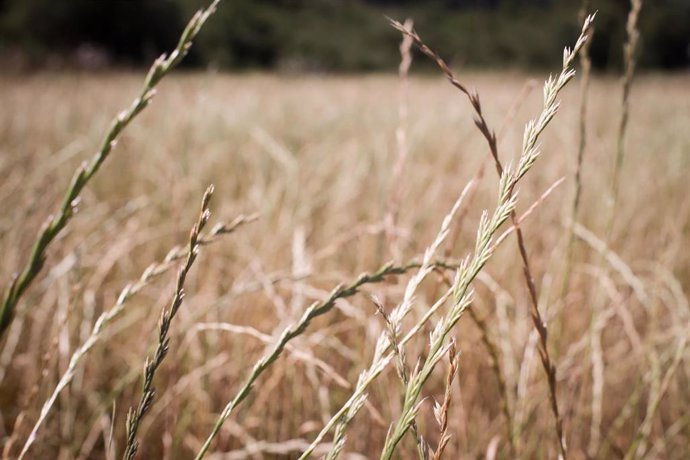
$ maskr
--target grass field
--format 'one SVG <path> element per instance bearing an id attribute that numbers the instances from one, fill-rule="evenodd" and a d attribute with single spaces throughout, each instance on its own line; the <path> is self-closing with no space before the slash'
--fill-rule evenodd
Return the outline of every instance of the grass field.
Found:
<path id="1" fill-rule="evenodd" d="M 486 170 L 458 212 L 438 256 L 453 262 L 472 252 L 481 211 L 495 206 L 497 181 L 485 140 L 473 124 L 471 108 L 457 90 L 435 75 L 409 80 L 407 122 L 399 126 L 399 82 L 396 76 L 305 77 L 179 73 L 162 82 L 152 105 L 125 131 L 107 162 L 85 189 L 75 217 L 51 247 L 46 267 L 21 302 L 0 354 L 0 436 L 8 458 L 16 457 L 75 350 L 86 340 L 98 315 L 115 305 L 123 288 L 176 245 L 185 245 L 206 185 L 215 184 L 210 225 L 258 212 L 259 218 L 204 246 L 186 282 L 186 298 L 170 330 L 170 354 L 156 373 L 154 404 L 139 429 L 140 458 L 190 458 L 198 451 L 223 407 L 234 396 L 265 349 L 314 301 L 323 301 L 339 283 L 348 283 L 388 262 L 419 260 L 463 188 L 484 163 Z M 687 458 L 690 454 L 690 354 L 685 341 L 690 333 L 690 186 L 690 81 L 686 75 L 648 75 L 635 80 L 619 197 L 611 210 L 611 183 L 622 95 L 618 78 L 595 75 L 590 92 L 581 207 L 575 227 L 569 224 L 577 150 L 580 88 L 576 79 L 562 94 L 562 109 L 541 138 L 543 155 L 519 186 L 518 216 L 539 200 L 539 207 L 521 224 L 543 317 L 548 320 L 550 354 L 557 370 L 558 396 L 570 458 Z M 452 333 L 459 352 L 459 373 L 451 385 L 445 458 L 556 458 L 558 444 L 515 237 L 504 241 L 474 283 L 475 299 Z M 42 222 L 55 210 L 75 168 L 95 151 L 110 121 L 139 91 L 141 74 L 41 74 L 0 80 L 0 279 L 3 285 L 25 261 Z M 363 286 L 361 293 L 336 301 L 336 309 L 316 319 L 257 381 L 248 397 L 229 417 L 211 448 L 220 458 L 296 458 L 350 395 L 361 371 L 368 367 L 386 324 L 371 296 L 388 312 L 401 302 L 411 272 Z M 166 273 L 145 282 L 80 363 L 37 434 L 28 458 L 115 458 L 124 451 L 126 410 L 139 401 L 144 360 L 155 349 L 161 310 L 171 302 L 177 264 L 168 264 Z M 484 114 L 499 135 L 499 154 L 504 163 L 519 158 L 524 124 L 540 112 L 542 75 L 472 73 L 461 78 L 481 94 Z M 370 387 L 367 402 L 346 431 L 345 458 L 371 458 L 380 455 L 390 424 L 401 415 L 403 389 L 393 364 Z M 433 413 L 434 400 L 443 403 L 449 361 L 443 358 L 424 387 L 416 423 L 418 432 L 435 449 L 441 431 Z M 402 330 L 408 330 L 443 292 L 453 273 L 437 270 L 422 283 Z M 427 356 L 430 323 L 405 346 L 407 370 Z M 407 161 L 396 176 L 398 128 L 406 133 Z M 572 227 L 575 232 L 571 282 L 564 288 L 567 246 Z M 416 458 L 415 438 L 407 434 L 395 458 Z M 562 176 L 566 179 L 543 200 L 539 197 Z M 610 238 L 606 238 L 606 220 L 615 215 Z"/>

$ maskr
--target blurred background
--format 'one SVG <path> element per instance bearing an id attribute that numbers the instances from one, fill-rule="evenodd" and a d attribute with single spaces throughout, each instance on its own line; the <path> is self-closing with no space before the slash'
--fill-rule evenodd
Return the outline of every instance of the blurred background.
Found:
<path id="1" fill-rule="evenodd" d="M 227 0 L 207 26 L 185 63 L 187 67 L 241 70 L 276 70 L 286 72 L 354 72 L 387 70 L 396 67 L 399 36 L 386 22 L 385 15 L 398 19 L 413 17 L 418 31 L 429 45 L 443 54 L 452 64 L 476 68 L 542 69 L 557 66 L 561 47 L 578 31 L 577 14 L 581 1 L 545 0 Z M 209 3 L 202 0 L 0 0 L 0 67 L 6 72 L 63 68 L 101 69 L 146 66 L 159 54 L 173 47 L 180 31 L 193 11 Z M 656 0 L 646 5 L 641 20 L 640 66 L 647 69 L 690 69 L 690 0 Z M 591 52 L 594 66 L 601 71 L 617 71 L 620 67 L 628 0 L 592 0 L 592 10 L 598 10 L 597 31 Z M 432 66 L 427 60 L 418 60 L 422 68 Z"/>

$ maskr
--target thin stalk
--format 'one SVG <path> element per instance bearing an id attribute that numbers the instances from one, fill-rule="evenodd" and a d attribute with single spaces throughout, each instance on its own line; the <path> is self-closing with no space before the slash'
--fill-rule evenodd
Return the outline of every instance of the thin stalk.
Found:
<path id="1" fill-rule="evenodd" d="M 578 220 L 582 189 L 582 168 L 587 142 L 587 114 L 591 69 L 591 61 L 589 50 L 594 31 L 592 27 L 589 39 L 583 47 L 579 55 L 582 74 L 580 85 L 579 138 L 574 179 L 574 192 L 572 206 L 570 212 L 570 221 L 574 222 Z M 594 456 L 599 449 L 601 430 L 601 402 L 603 398 L 603 380 L 604 364 L 601 354 L 601 341 L 600 332 L 597 328 L 600 312 L 598 308 L 593 307 L 590 325 L 590 343 L 592 360 L 592 398 L 591 405 L 592 415 L 590 427 L 590 439 L 587 449 L 589 456 Z M 576 239 L 572 226 L 568 233 L 568 240 L 564 262 L 564 270 L 560 296 L 564 302 L 570 289 L 574 251 Z M 591 6 L 591 0 L 583 0 L 579 14 L 580 20 L 584 18 Z"/>
<path id="2" fill-rule="evenodd" d="M 595 29 L 593 26 L 589 33 L 589 39 L 583 46 L 579 54 L 579 59 L 581 68 L 580 95 L 579 126 L 579 136 L 576 165 L 574 177 L 574 192 L 572 206 L 570 212 L 570 221 L 574 222 L 578 220 L 579 211 L 582 191 L 582 168 L 587 142 L 587 125 L 588 99 L 592 64 L 589 50 Z M 561 298 L 565 297 L 569 289 L 572 269 L 572 262 L 575 240 L 575 236 L 571 230 L 569 233 L 565 261 L 565 265 L 563 281 L 561 292 Z M 581 8 L 579 13 L 580 21 L 583 21 L 591 7 L 591 0 L 583 0 Z"/>
<path id="3" fill-rule="evenodd" d="M 629 118 L 630 108 L 630 97 L 631 89 L 636 67 L 636 52 L 640 35 L 637 23 L 643 2 L 642 0 L 630 0 L 631 7 L 627 19 L 626 26 L 627 40 L 624 46 L 624 72 L 622 86 L 621 116 L 618 128 L 618 132 L 616 144 L 616 154 L 612 182 L 612 192 L 611 210 L 608 224 L 606 230 L 606 241 L 609 241 L 613 225 L 618 198 L 621 177 L 621 173 L 625 155 L 625 140 Z"/>
<path id="4" fill-rule="evenodd" d="M 637 24 L 642 6 L 642 0 L 631 0 L 626 25 L 627 40 L 623 47 L 624 61 L 624 71 L 622 81 L 621 114 L 617 132 L 615 162 L 611 181 L 611 199 L 607 222 L 604 231 L 604 246 L 610 247 L 616 216 L 622 170 L 625 156 L 625 142 L 630 110 L 630 94 L 636 66 L 636 59 L 635 55 L 640 36 Z M 596 453 L 599 449 L 601 434 L 601 401 L 604 388 L 603 378 L 599 375 L 602 371 L 603 362 L 592 367 L 593 380 L 592 423 L 588 453 Z M 599 312 L 596 308 L 592 308 L 592 323 L 596 323 Z M 597 338 L 593 337 L 592 347 L 595 352 L 598 345 Z M 652 360 L 652 368 L 656 370 L 656 360 Z M 575 235 L 571 229 L 571 242 Z M 575 222 L 575 213 L 570 221 Z M 652 375 L 658 375 L 655 371 Z"/>
<path id="5" fill-rule="evenodd" d="M 440 460 L 447 445 L 450 440 L 450 436 L 448 433 L 448 414 L 452 398 L 452 383 L 459 369 L 459 361 L 460 355 L 456 349 L 455 342 L 451 340 L 451 344 L 448 353 L 449 365 L 446 377 L 446 382 L 443 402 L 440 406 L 437 402 L 434 408 L 434 414 L 440 429 L 440 439 L 437 448 L 433 454 L 432 460 Z"/>
<path id="6" fill-rule="evenodd" d="M 138 428 L 144 416 L 151 408 L 155 395 L 155 389 L 153 385 L 153 380 L 158 369 L 167 355 L 170 343 L 169 332 L 172 321 L 176 315 L 185 298 L 184 286 L 186 278 L 198 255 L 200 247 L 199 240 L 200 233 L 210 218 L 209 204 L 213 191 L 213 186 L 210 186 L 203 195 L 201 210 L 197 221 L 190 232 L 189 243 L 184 263 L 178 273 L 174 294 L 169 307 L 163 309 L 160 322 L 157 348 L 151 360 L 147 357 L 145 367 L 142 394 L 137 407 L 129 409 L 126 425 L 127 430 L 126 445 L 123 457 L 124 460 L 133 460 L 138 450 L 139 444 L 137 437 Z"/>
<path id="7" fill-rule="evenodd" d="M 383 317 L 386 324 L 386 331 L 389 343 L 396 359 L 396 371 L 401 382 L 403 390 L 409 385 L 410 375 L 410 371 L 406 361 L 406 356 L 404 347 L 399 342 L 399 331 L 393 323 L 390 317 L 386 312 L 382 304 L 376 299 L 372 299 L 376 306 L 378 313 Z M 420 460 L 426 460 L 429 456 L 429 446 L 419 432 L 419 429 L 415 419 L 411 424 L 411 429 L 414 436 L 417 449 L 417 453 Z M 338 440 L 341 444 L 345 440 L 344 436 L 345 432 L 342 430 L 343 435 L 334 441 L 334 447 L 329 453 L 327 457 L 328 460 L 336 458 L 342 447 L 338 446 Z"/>
<path id="8" fill-rule="evenodd" d="M 412 63 L 412 55 L 411 50 L 412 40 L 404 36 L 399 46 L 401 59 L 398 69 L 399 78 L 398 101 L 398 125 L 396 129 L 396 159 L 393 166 L 392 183 L 386 205 L 386 212 L 384 218 L 384 229 L 385 237 L 392 255 L 396 260 L 400 258 L 400 251 L 396 229 L 404 182 L 401 180 L 408 154 L 407 132 L 409 107 L 409 70 Z M 403 26 L 411 30 L 414 22 L 408 18 Z"/>

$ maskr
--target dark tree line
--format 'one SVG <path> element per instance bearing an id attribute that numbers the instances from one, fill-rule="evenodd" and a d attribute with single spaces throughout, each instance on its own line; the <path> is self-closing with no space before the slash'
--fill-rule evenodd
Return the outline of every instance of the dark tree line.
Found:
<path id="1" fill-rule="evenodd" d="M 386 23 L 385 14 L 400 19 L 412 15 L 419 33 L 435 48 L 453 62 L 476 67 L 541 67 L 557 65 L 561 47 L 572 40 L 577 30 L 578 0 L 226 0 L 199 40 L 188 64 L 238 69 L 251 68 L 351 71 L 390 69 L 396 65 L 398 36 Z M 53 58 L 67 57 L 86 44 L 108 58 L 109 62 L 118 65 L 143 65 L 161 52 L 171 48 L 188 17 L 207 0 L 0 0 L 0 56 L 19 53 L 29 62 L 39 66 Z M 640 64 L 649 68 L 684 68 L 690 66 L 690 0 L 656 0 L 646 2 L 640 22 L 642 33 Z M 620 63 L 625 19 L 629 5 L 628 0 L 592 0 L 593 7 L 599 11 L 596 37 L 592 46 L 593 63 L 600 69 L 617 68 Z"/>

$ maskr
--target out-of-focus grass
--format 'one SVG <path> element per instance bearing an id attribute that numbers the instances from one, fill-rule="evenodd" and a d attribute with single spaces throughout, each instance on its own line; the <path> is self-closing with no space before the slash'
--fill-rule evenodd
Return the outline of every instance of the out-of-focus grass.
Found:
<path id="1" fill-rule="evenodd" d="M 234 393 L 266 345 L 248 335 L 197 329 L 198 322 L 226 322 L 273 334 L 337 284 L 374 269 L 391 256 L 381 229 L 396 155 L 397 81 L 393 76 L 327 77 L 230 76 L 210 74 L 176 74 L 160 84 L 161 97 L 125 132 L 112 156 L 85 191 L 78 215 L 49 252 L 49 264 L 19 306 L 17 321 L 5 342 L 15 339 L 14 353 L 0 356 L 0 408 L 5 437 L 15 429 L 21 443 L 59 375 L 101 311 L 113 305 L 122 287 L 184 238 L 201 193 L 208 183 L 216 184 L 214 216 L 229 220 L 239 213 L 260 212 L 261 220 L 209 249 L 188 280 L 188 297 L 172 335 L 171 355 L 158 374 L 159 401 L 140 429 L 144 456 L 185 456 L 197 451 L 217 413 Z M 569 178 L 523 225 L 550 329 L 569 446 L 574 458 L 584 456 L 590 431 L 591 363 L 588 341 L 592 303 L 605 312 L 602 339 L 605 368 L 602 433 L 602 457 L 627 448 L 647 411 L 651 375 L 648 356 L 659 359 L 662 374 L 671 367 L 678 338 L 688 331 L 687 293 L 690 288 L 690 204 L 687 180 L 690 169 L 690 84 L 684 76 L 646 75 L 636 81 L 611 247 L 641 282 L 652 301 L 645 309 L 620 272 L 600 273 L 596 251 L 580 240 L 576 244 L 572 288 L 565 299 L 557 298 L 567 235 L 563 220 L 569 213 L 577 139 L 578 86 L 565 89 L 561 112 L 543 138 L 543 158 L 520 187 L 520 212 L 561 175 Z M 137 93 L 141 76 L 124 74 L 41 74 L 24 78 L 3 78 L 0 85 L 0 254 L 0 278 L 4 283 L 24 260 L 41 222 L 55 207 L 76 165 L 92 154 L 112 115 Z M 361 296 L 340 303 L 338 312 L 319 320 L 293 345 L 333 366 L 331 372 L 289 352 L 258 382 L 256 391 L 227 423 L 215 447 L 222 451 L 249 448 L 258 441 L 277 442 L 312 437 L 349 394 L 343 383 L 353 384 L 370 359 L 376 339 L 385 326 L 371 301 Z M 34 447 L 37 458 L 60 450 L 67 459 L 92 446 L 93 456 L 102 457 L 111 422 L 118 452 L 123 448 L 124 414 L 138 396 L 138 379 L 162 306 L 169 302 L 172 278 L 151 285 L 131 301 L 64 392 Z M 410 79 L 408 140 L 410 155 L 404 171 L 398 233 L 407 259 L 416 256 L 433 239 L 440 220 L 489 152 L 459 94 L 439 78 Z M 523 364 L 532 329 L 517 249 L 510 243 L 500 247 L 485 271 L 493 278 L 476 283 L 476 311 L 503 347 L 502 363 L 511 392 L 519 385 L 522 397 L 511 409 L 523 419 L 521 441 L 525 457 L 556 454 L 546 386 L 536 358 Z M 455 334 L 460 355 L 459 390 L 450 409 L 448 458 L 480 455 L 503 430 L 498 388 L 476 326 L 463 319 Z M 589 140 L 584 164 L 581 224 L 600 236 L 605 227 L 619 113 L 620 87 L 618 80 L 599 76 L 592 81 L 588 122 Z M 683 409 L 690 403 L 689 364 L 683 358 L 662 399 L 650 437 L 662 457 L 684 458 L 690 438 L 690 423 Z M 389 425 L 402 409 L 395 373 L 391 369 L 371 388 L 370 405 L 351 424 L 346 451 L 378 456 Z M 477 85 L 486 117 L 498 128 L 527 79 L 524 75 L 470 74 L 463 81 Z M 479 212 L 494 202 L 495 178 L 486 173 L 468 213 L 463 218 L 452 256 L 461 257 L 471 248 Z M 541 105 L 535 90 L 510 122 L 499 147 L 506 162 L 520 153 L 523 124 Z M 401 297 L 405 279 L 367 288 L 391 308 Z M 429 402 L 418 417 L 420 431 L 433 442 L 439 437 Z M 439 370 L 423 395 L 442 399 L 444 372 Z M 438 280 L 425 283 L 418 309 L 434 301 Z M 412 342 L 407 356 L 415 360 L 424 350 L 424 336 Z M 600 282 L 611 297 L 595 296 Z M 410 438 L 400 452 L 414 452 Z"/>

